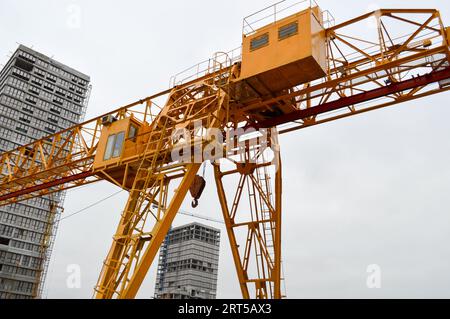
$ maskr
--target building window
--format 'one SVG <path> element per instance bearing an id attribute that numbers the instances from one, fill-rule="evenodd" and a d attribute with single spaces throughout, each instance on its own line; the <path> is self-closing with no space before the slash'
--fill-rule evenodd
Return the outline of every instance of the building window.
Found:
<path id="1" fill-rule="evenodd" d="M 25 101 L 26 101 L 35 105 L 37 104 L 37 99 L 33 97 L 28 95 L 28 96 L 25 97 Z"/>
<path id="2" fill-rule="evenodd" d="M 25 123 L 29 124 L 31 121 L 28 119 L 23 117 L 19 117 L 19 120 Z"/>
<path id="3" fill-rule="evenodd" d="M 31 78 L 30 77 L 27 73 L 16 68 L 13 68 L 12 74 L 26 81 L 27 81 Z"/>
<path id="4" fill-rule="evenodd" d="M 19 57 L 32 63 L 35 63 L 36 61 L 36 59 L 31 55 L 25 52 L 21 51 L 19 51 Z"/>
<path id="5" fill-rule="evenodd" d="M 47 74 L 46 78 L 50 81 L 54 82 L 55 84 L 56 82 L 56 76 L 49 74 Z"/>
<path id="6" fill-rule="evenodd" d="M 56 92 L 55 93 L 63 97 L 65 97 L 65 93 L 61 90 L 60 89 L 56 89 Z"/>
<path id="7" fill-rule="evenodd" d="M 52 117 L 49 116 L 48 119 L 49 121 L 55 124 L 58 124 L 58 119 L 56 119 Z"/>
<path id="8" fill-rule="evenodd" d="M 40 92 L 38 89 L 32 86 L 30 86 L 28 90 L 29 90 L 29 92 L 39 96 Z"/>
<path id="9" fill-rule="evenodd" d="M 53 100 L 54 103 L 61 105 L 63 105 L 63 99 L 56 97 L 54 97 Z"/>
<path id="10" fill-rule="evenodd" d="M 298 22 L 294 22 L 287 25 L 283 26 L 279 28 L 278 33 L 279 40 L 282 40 L 297 34 L 298 32 Z"/>
<path id="11" fill-rule="evenodd" d="M 14 65 L 28 72 L 31 72 L 33 69 L 33 64 L 29 62 L 22 59 L 16 59 Z"/>
<path id="12" fill-rule="evenodd" d="M 53 92 L 55 88 L 55 86 L 46 82 L 45 84 L 44 82 L 44 88 Z"/>
<path id="13" fill-rule="evenodd" d="M 58 114 L 62 114 L 61 113 L 58 109 L 52 108 L 50 108 L 50 112 L 60 115 Z"/>
<path id="14" fill-rule="evenodd" d="M 104 160 L 108 160 L 112 158 L 116 158 L 120 156 L 122 151 L 123 141 L 124 143 L 125 132 L 121 132 L 117 134 L 113 134 L 108 137 L 107 143 L 104 155 Z"/>
<path id="15" fill-rule="evenodd" d="M 24 134 L 27 134 L 27 130 L 23 128 L 19 127 L 16 127 L 16 131 L 20 132 Z"/>
<path id="16" fill-rule="evenodd" d="M 270 34 L 266 33 L 261 36 L 255 38 L 251 40 L 250 49 L 251 51 L 256 50 L 265 46 L 269 44 L 269 35 Z"/>
<path id="17" fill-rule="evenodd" d="M 45 130 L 50 133 L 53 134 L 57 131 L 56 130 L 52 128 L 48 127 L 45 127 Z"/>
<path id="18" fill-rule="evenodd" d="M 0 237 L 0 245 L 4 245 L 8 246 L 10 241 L 10 239 L 2 237 Z"/>
<path id="19" fill-rule="evenodd" d="M 43 78 L 45 77 L 45 72 L 44 72 L 41 70 L 36 68 L 34 71 L 35 74 Z"/>
<path id="20" fill-rule="evenodd" d="M 41 86 L 42 86 L 43 82 L 43 81 L 34 77 L 33 76 L 31 82 L 36 85 Z"/>

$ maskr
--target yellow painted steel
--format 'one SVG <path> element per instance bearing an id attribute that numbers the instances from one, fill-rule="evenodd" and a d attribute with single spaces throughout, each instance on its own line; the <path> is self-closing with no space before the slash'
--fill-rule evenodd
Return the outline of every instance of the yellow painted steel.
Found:
<path id="1" fill-rule="evenodd" d="M 179 88 L 175 88 L 170 95 L 166 106 L 157 118 L 152 122 L 150 130 L 146 133 L 138 134 L 134 143 L 140 143 L 141 138 L 145 142 L 143 150 L 130 156 L 142 156 L 141 160 L 136 161 L 129 170 L 128 174 L 133 174 L 133 184 L 130 189 L 130 195 L 108 255 L 106 259 L 95 292 L 95 298 L 134 298 L 171 224 L 183 201 L 201 163 L 195 163 L 193 158 L 186 164 L 174 162 L 170 155 L 173 148 L 172 136 L 176 128 L 179 114 L 184 114 L 182 121 L 184 127 L 194 134 L 195 120 L 207 125 L 205 129 L 220 128 L 224 121 L 229 98 L 226 92 L 219 87 L 217 83 L 218 79 L 213 76 L 205 81 Z M 103 129 L 105 134 L 100 138 L 99 146 L 103 140 L 103 147 L 98 150 L 106 150 L 105 144 L 110 136 L 123 132 L 129 132 L 130 122 L 124 119 L 113 123 Z M 104 161 L 104 152 L 100 151 L 98 159 L 102 166 L 111 160 Z M 181 178 L 173 193 L 169 193 L 169 186 Z M 127 160 L 122 151 L 116 161 Z M 151 229 L 146 231 L 145 226 Z M 148 137 L 142 138 L 142 134 Z"/>
<path id="2" fill-rule="evenodd" d="M 148 127 L 134 118 L 135 117 L 131 116 L 126 118 L 115 121 L 113 123 L 103 126 L 98 143 L 98 147 L 93 165 L 94 170 L 98 170 L 102 168 L 106 168 L 112 164 L 116 165 L 144 151 L 146 134 L 143 134 Z M 107 160 L 104 159 L 108 138 L 112 135 L 116 135 L 123 132 L 124 136 L 124 141 L 121 145 L 120 153 L 116 156 L 112 156 Z M 137 135 L 130 136 L 132 130 L 137 130 L 133 132 Z"/>
<path id="3" fill-rule="evenodd" d="M 281 162 L 278 145 L 275 138 L 275 143 L 270 146 L 275 149 L 275 160 L 267 161 L 261 148 L 252 149 L 245 146 L 245 155 L 252 159 L 252 163 L 235 163 L 235 169 L 222 171 L 219 164 L 214 165 L 214 169 L 218 195 L 221 206 L 234 261 L 243 298 L 277 299 L 281 298 L 281 215 Z M 233 190 L 232 197 L 227 199 L 223 179 L 235 176 L 236 186 L 228 191 Z M 246 233 L 246 241 L 239 242 L 236 235 L 239 230 Z M 244 203 L 250 199 L 250 203 L 248 207 Z M 270 173 L 268 168 L 272 169 L 276 173 Z M 275 176 L 275 186 L 272 180 Z M 239 246 L 244 248 L 239 250 Z"/>
<path id="4" fill-rule="evenodd" d="M 314 110 L 350 97 L 372 93 L 393 83 L 403 83 L 407 75 L 425 69 L 431 74 L 448 69 L 450 64 L 449 44 L 450 32 L 444 25 L 436 9 L 382 9 L 325 29 L 321 8 L 313 7 L 264 26 L 243 38 L 242 58 L 237 60 L 225 54 L 216 55 L 202 72 L 191 74 L 166 91 L 148 97 L 76 126 L 0 155 L 0 206 L 106 179 L 130 193 L 93 294 L 97 298 L 131 298 L 135 297 L 202 161 L 222 159 L 213 163 L 218 196 L 243 298 L 281 298 L 282 224 L 282 182 L 281 161 L 276 130 L 270 130 L 268 146 L 257 139 L 250 139 L 253 143 L 239 143 L 247 134 L 241 133 L 222 143 L 224 153 L 205 158 L 200 151 L 214 140 L 194 124 L 199 121 L 204 129 L 218 129 L 224 137 L 245 127 L 258 127 L 259 123 L 276 119 L 294 112 Z M 355 115 L 449 90 L 448 79 L 392 93 L 378 99 L 369 99 L 366 103 L 350 104 L 333 112 L 324 112 L 281 123 L 280 133 L 285 133 Z M 348 31 L 347 27 L 357 30 L 357 25 L 376 16 L 375 41 Z M 383 24 L 384 18 L 413 28 L 412 32 L 403 37 L 394 37 L 390 26 Z M 189 161 L 174 160 L 172 152 L 180 143 L 186 146 Z M 162 108 L 153 101 L 163 96 L 168 99 Z M 183 143 L 176 135 L 181 129 L 189 137 Z M 265 34 L 269 35 L 267 44 L 264 39 L 251 43 Z M 268 160 L 267 147 L 273 152 L 274 157 Z M 200 155 L 200 161 L 193 160 Z"/>
<path id="5" fill-rule="evenodd" d="M 243 35 L 242 60 L 241 76 L 235 81 L 245 80 L 261 90 L 261 86 L 271 91 L 271 93 L 287 89 L 299 84 L 312 81 L 325 76 L 327 64 L 326 57 L 326 42 L 325 31 L 313 10 L 307 9 L 259 29 L 250 35 Z M 264 44 L 254 48 L 252 44 L 258 41 Z"/>

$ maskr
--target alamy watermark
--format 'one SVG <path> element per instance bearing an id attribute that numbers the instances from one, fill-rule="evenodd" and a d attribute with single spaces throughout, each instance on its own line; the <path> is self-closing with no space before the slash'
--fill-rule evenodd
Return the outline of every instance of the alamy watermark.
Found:
<path id="1" fill-rule="evenodd" d="M 175 129 L 172 135 L 171 140 L 173 147 L 171 153 L 171 159 L 176 162 L 183 163 L 202 163 L 205 161 L 210 161 L 214 162 L 224 158 L 232 158 L 235 163 L 256 163 L 261 161 L 260 154 L 265 153 L 264 162 L 269 162 L 273 165 L 278 165 L 279 155 L 278 137 L 276 129 L 272 128 L 255 130 L 254 128 L 240 128 L 224 131 L 217 128 L 204 128 L 201 120 L 193 122 L 193 129 L 181 128 Z M 270 152 L 265 151 L 270 150 Z"/>
<path id="2" fill-rule="evenodd" d="M 82 24 L 82 10 L 80 5 L 74 3 L 67 5 L 66 11 L 67 15 L 66 24 L 69 29 L 80 29 Z"/>
<path id="3" fill-rule="evenodd" d="M 72 289 L 80 289 L 81 287 L 81 269 L 80 265 L 76 264 L 68 264 L 66 268 L 66 272 L 69 274 L 66 279 L 66 284 L 67 288 Z"/>
<path id="4" fill-rule="evenodd" d="M 372 289 L 377 289 L 381 288 L 381 268 L 379 265 L 375 264 L 370 264 L 372 265 L 368 265 L 366 271 L 369 275 L 367 277 L 366 282 L 367 288 Z"/>

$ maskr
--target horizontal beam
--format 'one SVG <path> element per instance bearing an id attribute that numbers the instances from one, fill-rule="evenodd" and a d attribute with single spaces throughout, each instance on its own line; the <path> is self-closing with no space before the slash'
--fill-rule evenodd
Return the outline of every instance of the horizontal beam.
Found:
<path id="1" fill-rule="evenodd" d="M 430 49 L 424 54 L 423 52 L 415 54 L 394 60 L 393 61 L 377 65 L 373 67 L 350 74 L 344 77 L 340 77 L 330 80 L 328 80 L 318 84 L 310 86 L 301 90 L 279 96 L 273 97 L 263 101 L 260 99 L 256 99 L 252 101 L 245 103 L 245 105 L 241 105 L 243 111 L 249 111 L 255 108 L 258 108 L 262 106 L 269 106 L 274 103 L 277 103 L 282 100 L 289 100 L 296 97 L 305 95 L 321 90 L 331 89 L 344 84 L 342 83 L 348 82 L 372 75 L 377 72 L 384 71 L 388 69 L 400 67 L 401 65 L 413 62 L 437 54 L 448 54 L 448 47 L 445 45 Z M 374 55 L 375 59 L 378 56 Z M 352 69 L 353 66 L 349 65 Z"/>
<path id="2" fill-rule="evenodd" d="M 435 9 L 380 9 L 365 14 L 355 18 L 329 28 L 326 30 L 336 30 L 341 29 L 347 26 L 366 19 L 375 15 L 388 16 L 391 14 L 434 14 L 439 12 Z"/>
<path id="3" fill-rule="evenodd" d="M 2 202 L 12 198 L 16 198 L 21 196 L 49 188 L 83 179 L 94 175 L 94 172 L 85 172 L 73 175 L 72 175 L 58 179 L 53 180 L 49 182 L 44 183 L 30 187 L 25 188 L 0 196 L 0 202 Z"/>
<path id="4" fill-rule="evenodd" d="M 257 123 L 255 128 L 265 128 L 272 127 L 294 121 L 308 118 L 339 109 L 387 96 L 388 95 L 401 92 L 444 80 L 449 79 L 450 77 L 450 68 L 445 68 L 447 69 L 430 73 L 400 82 L 393 83 L 389 85 L 365 92 L 348 97 L 344 97 L 337 100 L 309 108 L 295 111 Z"/>

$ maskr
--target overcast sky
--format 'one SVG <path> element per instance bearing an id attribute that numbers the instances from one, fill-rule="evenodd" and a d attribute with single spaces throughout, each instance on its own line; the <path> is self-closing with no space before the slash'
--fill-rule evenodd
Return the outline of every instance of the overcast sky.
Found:
<path id="1" fill-rule="evenodd" d="M 423 297 L 450 298 L 450 157 L 449 92 L 439 95 L 292 133 L 281 138 L 284 177 L 283 208 L 283 256 L 288 298 L 302 298 L 392 297 L 397 298 Z M 0 0 L 0 63 L 4 63 L 20 42 L 91 76 L 93 88 L 87 114 L 90 118 L 167 88 L 170 76 L 210 56 L 216 51 L 226 51 L 240 45 L 242 17 L 269 5 L 271 1 L 206 0 L 138 1 L 78 1 L 44 0 L 36 1 Z M 52 258 L 45 295 L 51 298 L 90 298 L 126 198 L 123 193 L 91 209 L 61 222 Z M 320 0 L 320 6 L 332 12 L 339 23 L 378 7 L 427 7 L 441 9 L 445 25 L 450 25 L 450 5 L 448 1 L 343 1 Z M 218 290 L 218 298 L 240 297 L 240 293 L 225 230 L 221 224 L 208 223 L 222 229 Z M 103 182 L 68 192 L 64 214 L 68 215 L 118 190 L 114 186 Z M 211 167 L 207 168 L 207 188 L 195 212 L 217 218 L 221 217 Z M 71 263 L 81 266 L 82 284 L 81 289 L 69 289 L 66 284 L 67 268 Z M 367 265 L 380 265 L 382 284 L 381 289 L 367 289 Z M 153 295 L 156 274 L 154 264 L 138 296 L 147 299 Z M 189 217 L 177 216 L 175 226 L 190 221 Z M 80 25 L 71 17 L 80 11 Z M 188 199 L 182 206 L 191 211 Z"/>

